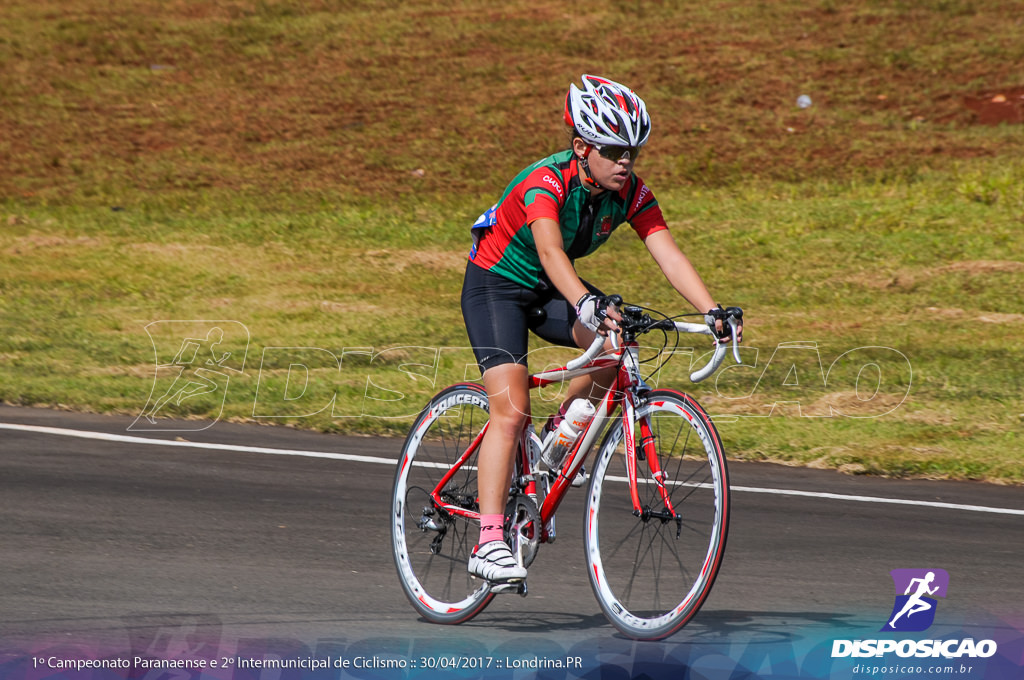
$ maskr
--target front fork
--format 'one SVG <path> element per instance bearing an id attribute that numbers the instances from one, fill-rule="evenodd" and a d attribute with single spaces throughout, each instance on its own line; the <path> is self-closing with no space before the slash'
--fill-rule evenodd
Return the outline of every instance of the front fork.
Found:
<path id="1" fill-rule="evenodd" d="M 682 518 L 675 512 L 667 486 L 668 476 L 661 468 L 656 445 L 656 438 L 652 429 L 649 413 L 636 418 L 636 409 L 646 404 L 646 397 L 640 395 L 640 390 L 633 390 L 624 398 L 623 427 L 623 435 L 626 447 L 627 470 L 634 515 L 642 519 L 645 523 L 651 519 L 657 519 L 664 523 L 670 520 L 675 520 L 677 527 L 677 537 L 681 536 Z M 638 461 L 645 461 L 661 498 L 663 509 L 658 510 L 642 506 L 638 488 Z M 634 427 L 635 423 L 639 423 L 640 447 L 637 451 Z"/>

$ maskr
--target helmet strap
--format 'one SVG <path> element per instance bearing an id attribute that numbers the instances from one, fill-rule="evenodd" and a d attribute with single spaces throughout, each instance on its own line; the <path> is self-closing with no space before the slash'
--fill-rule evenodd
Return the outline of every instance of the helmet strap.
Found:
<path id="1" fill-rule="evenodd" d="M 585 185 L 598 190 L 603 190 L 605 189 L 594 180 L 589 167 L 589 156 L 594 147 L 588 144 L 585 152 L 582 157 L 577 157 L 577 161 L 583 172 L 582 180 Z"/>

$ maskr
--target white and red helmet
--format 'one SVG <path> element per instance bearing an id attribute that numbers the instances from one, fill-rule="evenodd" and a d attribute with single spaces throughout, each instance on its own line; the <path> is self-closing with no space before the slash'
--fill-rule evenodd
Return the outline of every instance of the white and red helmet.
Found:
<path id="1" fill-rule="evenodd" d="M 627 87 L 613 81 L 593 75 L 582 75 L 583 90 L 572 84 L 567 95 L 564 114 L 565 122 L 572 126 L 584 140 L 591 144 L 636 147 L 646 144 L 651 128 L 651 123 L 644 101 Z"/>

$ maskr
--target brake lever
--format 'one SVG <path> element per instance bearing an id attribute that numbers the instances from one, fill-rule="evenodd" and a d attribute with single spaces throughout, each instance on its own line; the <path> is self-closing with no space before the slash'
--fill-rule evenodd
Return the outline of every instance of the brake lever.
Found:
<path id="1" fill-rule="evenodd" d="M 732 348 L 733 354 L 736 364 L 742 365 L 742 363 L 739 352 L 739 344 L 737 330 L 739 324 L 736 318 L 730 315 L 728 319 L 732 332 Z"/>
<path id="2" fill-rule="evenodd" d="M 732 347 L 734 359 L 737 364 L 742 364 L 739 352 L 737 332 L 737 327 L 742 324 L 743 315 L 743 311 L 741 307 L 730 306 L 725 309 L 727 316 L 728 323 L 730 324 L 731 330 Z"/>

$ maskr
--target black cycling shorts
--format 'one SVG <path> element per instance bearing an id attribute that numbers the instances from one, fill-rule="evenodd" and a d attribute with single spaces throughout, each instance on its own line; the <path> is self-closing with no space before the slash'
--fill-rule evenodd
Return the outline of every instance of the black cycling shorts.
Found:
<path id="1" fill-rule="evenodd" d="M 551 284 L 532 290 L 470 262 L 467 266 L 461 298 L 461 306 L 470 342 L 482 372 L 493 366 L 509 363 L 525 364 L 528 351 L 528 329 L 548 342 L 559 346 L 576 347 L 571 331 L 577 318 L 574 304 L 567 301 Z M 584 284 L 593 294 L 602 295 L 599 290 L 584 280 Z"/>

